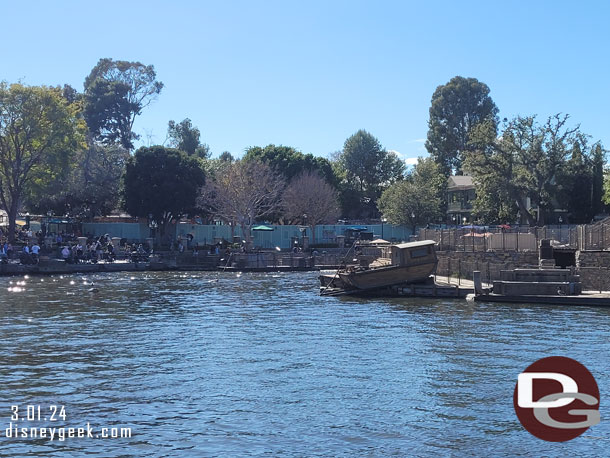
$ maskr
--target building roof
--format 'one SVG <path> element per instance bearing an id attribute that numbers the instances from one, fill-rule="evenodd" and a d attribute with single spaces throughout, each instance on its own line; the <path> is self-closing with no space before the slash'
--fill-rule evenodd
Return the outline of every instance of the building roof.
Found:
<path id="1" fill-rule="evenodd" d="M 448 179 L 448 190 L 467 189 L 474 189 L 474 185 L 471 176 L 465 175 L 450 176 Z"/>

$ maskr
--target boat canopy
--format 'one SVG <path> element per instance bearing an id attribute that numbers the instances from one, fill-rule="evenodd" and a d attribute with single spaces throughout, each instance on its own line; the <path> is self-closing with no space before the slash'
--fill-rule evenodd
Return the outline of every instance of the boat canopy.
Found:
<path id="1" fill-rule="evenodd" d="M 412 242 L 393 245 L 394 246 L 400 249 L 403 249 L 412 248 L 431 245 L 435 245 L 436 243 L 435 241 L 431 240 L 426 240 L 422 241 Z"/>
<path id="2" fill-rule="evenodd" d="M 274 228 L 263 225 L 258 225 L 251 228 L 254 231 L 274 231 Z"/>

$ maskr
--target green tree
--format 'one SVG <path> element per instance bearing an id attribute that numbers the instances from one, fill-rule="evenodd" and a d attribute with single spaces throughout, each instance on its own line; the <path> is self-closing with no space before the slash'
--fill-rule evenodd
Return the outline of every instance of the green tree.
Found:
<path id="1" fill-rule="evenodd" d="M 235 159 L 232 154 L 228 151 L 224 151 L 219 157 L 218 159 L 223 162 L 227 162 L 230 163 L 234 161 Z"/>
<path id="2" fill-rule="evenodd" d="M 544 124 L 540 125 L 533 116 L 516 118 L 507 124 L 501 136 L 497 137 L 495 125 L 490 121 L 479 124 L 473 128 L 471 142 L 473 150 L 466 155 L 465 168 L 471 173 L 476 184 L 493 182 L 493 186 L 484 186 L 477 190 L 477 200 L 506 199 L 510 202 L 515 202 L 522 217 L 526 218 L 530 225 L 544 225 L 544 214 L 552 210 L 558 204 L 560 175 L 575 145 L 579 143 L 581 151 L 586 149 L 586 138 L 579 129 L 566 127 L 569 115 L 556 115 L 549 118 Z M 496 190 L 503 190 L 499 195 L 485 195 Z"/>
<path id="3" fill-rule="evenodd" d="M 108 146 L 91 144 L 88 148 L 77 151 L 65 173 L 58 177 L 50 184 L 40 189 L 34 189 L 28 194 L 27 205 L 30 210 L 45 214 L 50 208 L 56 214 L 82 217 L 87 218 L 102 215 L 106 215 L 118 208 L 120 199 L 122 181 L 126 163 L 130 156 L 128 152 L 118 145 Z"/>
<path id="4" fill-rule="evenodd" d="M 446 192 L 447 184 L 447 180 L 442 171 L 441 167 L 430 157 L 423 158 L 419 157 L 415 166 L 410 175 L 416 185 L 429 188 L 433 193 L 434 197 L 441 202 Z"/>
<path id="5" fill-rule="evenodd" d="M 405 170 L 404 162 L 397 157 L 396 153 L 385 150 L 378 139 L 365 130 L 359 130 L 345 141 L 343 149 L 338 157 L 337 165 L 340 170 L 340 175 L 343 179 L 342 194 L 342 204 L 358 199 L 357 209 L 360 216 L 373 217 L 377 216 L 376 202 L 383 190 L 396 181 L 403 178 Z M 353 194 L 346 197 L 345 194 Z"/>
<path id="6" fill-rule="evenodd" d="M 279 173 L 283 175 L 286 180 L 290 181 L 295 177 L 305 172 L 316 172 L 330 184 L 335 186 L 337 181 L 330 163 L 327 159 L 309 154 L 304 154 L 293 147 L 271 144 L 264 147 L 255 146 L 247 148 L 244 157 L 246 161 L 252 160 L 266 163 Z"/>
<path id="7" fill-rule="evenodd" d="M 435 222 L 442 218 L 440 194 L 443 188 L 442 183 L 445 179 L 438 166 L 430 159 L 419 158 L 413 172 L 407 176 L 405 180 L 399 181 L 393 184 L 384 191 L 378 201 L 379 208 L 385 218 L 392 224 L 402 224 L 411 227 L 414 233 L 417 226 Z"/>
<path id="8" fill-rule="evenodd" d="M 195 210 L 198 192 L 205 182 L 205 175 L 198 160 L 180 151 L 160 146 L 152 147 L 142 147 L 128 160 L 124 177 L 124 207 L 126 211 L 135 216 L 152 218 L 161 228 L 161 235 L 166 234 L 168 225 L 171 221 Z"/>
<path id="9" fill-rule="evenodd" d="M 497 126 L 497 117 L 498 109 L 489 95 L 490 90 L 488 86 L 474 78 L 466 78 L 457 75 L 446 84 L 437 87 L 432 97 L 428 124 L 429 128 L 427 136 L 426 147 L 431 156 L 439 163 L 446 177 L 450 176 L 453 170 L 460 172 L 465 152 L 470 149 L 470 131 L 476 125 L 484 121 L 488 122 L 492 126 Z"/>
<path id="10" fill-rule="evenodd" d="M 584 154 L 579 143 L 575 143 L 572 148 L 569 160 L 563 165 L 558 173 L 558 193 L 557 201 L 559 206 L 568 211 L 569 222 L 581 224 L 590 222 L 594 215 L 592 198 L 593 196 L 593 165 L 591 159 Z"/>
<path id="11" fill-rule="evenodd" d="M 604 174 L 605 152 L 601 144 L 599 142 L 594 145 L 592 154 L 593 170 L 592 207 L 593 216 L 602 213 L 604 179 Z"/>
<path id="12" fill-rule="evenodd" d="M 603 194 L 602 200 L 605 205 L 610 205 L 610 172 L 606 171 L 604 175 Z"/>
<path id="13" fill-rule="evenodd" d="M 200 130 L 192 125 L 191 119 L 187 118 L 178 123 L 172 120 L 169 121 L 168 126 L 168 135 L 171 146 L 185 152 L 190 156 L 194 155 L 203 159 L 210 157 L 210 149 L 208 145 L 200 142 Z"/>
<path id="14" fill-rule="evenodd" d="M 33 186 L 42 186 L 64 171 L 74 152 L 83 146 L 85 125 L 78 116 L 80 105 L 70 103 L 63 97 L 61 88 L 26 86 L 19 84 L 0 83 L 0 202 L 8 215 L 9 225 L 9 240 L 14 241 L 15 221 L 24 199 Z"/>
<path id="15" fill-rule="evenodd" d="M 97 64 L 85 80 L 85 109 L 84 114 L 88 127 L 96 139 L 106 144 L 119 143 L 127 150 L 133 149 L 133 141 L 140 137 L 133 132 L 133 126 L 136 116 L 157 97 L 163 87 L 163 83 L 156 80 L 156 74 L 153 65 L 147 66 L 139 62 L 115 61 L 109 58 L 102 58 Z"/>

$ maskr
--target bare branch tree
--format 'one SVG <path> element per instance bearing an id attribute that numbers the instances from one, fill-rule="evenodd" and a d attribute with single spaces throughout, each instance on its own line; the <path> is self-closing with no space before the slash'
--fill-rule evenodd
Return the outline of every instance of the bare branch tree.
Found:
<path id="1" fill-rule="evenodd" d="M 259 162 L 242 160 L 232 163 L 228 163 L 202 188 L 198 201 L 199 206 L 232 226 L 239 225 L 246 240 L 246 247 L 251 248 L 251 229 L 256 221 L 281 209 L 281 195 L 285 185 L 283 178 L 275 172 L 267 165 Z"/>
<path id="2" fill-rule="evenodd" d="M 336 190 L 315 172 L 306 171 L 292 180 L 286 189 L 283 195 L 283 205 L 287 217 L 293 221 L 310 227 L 312 235 L 312 242 L 315 241 L 315 227 L 320 224 L 334 223 L 340 215 L 337 193 Z"/>

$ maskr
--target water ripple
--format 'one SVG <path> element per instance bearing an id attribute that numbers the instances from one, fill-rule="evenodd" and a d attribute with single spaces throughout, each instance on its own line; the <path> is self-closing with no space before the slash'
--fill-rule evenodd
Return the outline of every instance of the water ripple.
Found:
<path id="1" fill-rule="evenodd" d="M 518 373 L 538 358 L 560 354 L 582 361 L 596 377 L 603 399 L 610 386 L 610 309 L 490 304 L 448 300 L 412 299 L 371 300 L 318 297 L 315 273 L 258 274 L 210 273 L 141 273 L 0 279 L 0 327 L 3 362 L 0 373 L 3 396 L 0 405 L 0 431 L 9 426 L 12 405 L 64 405 L 69 416 L 64 424 L 132 427 L 133 437 L 125 439 L 68 439 L 64 442 L 2 438 L 0 456 L 207 456 L 266 455 L 299 456 L 547 455 L 603 456 L 610 447 L 610 428 L 602 399 L 602 423 L 570 443 L 549 445 L 524 432 L 512 409 L 512 393 Z M 17 286 L 23 291 L 6 291 Z"/>

